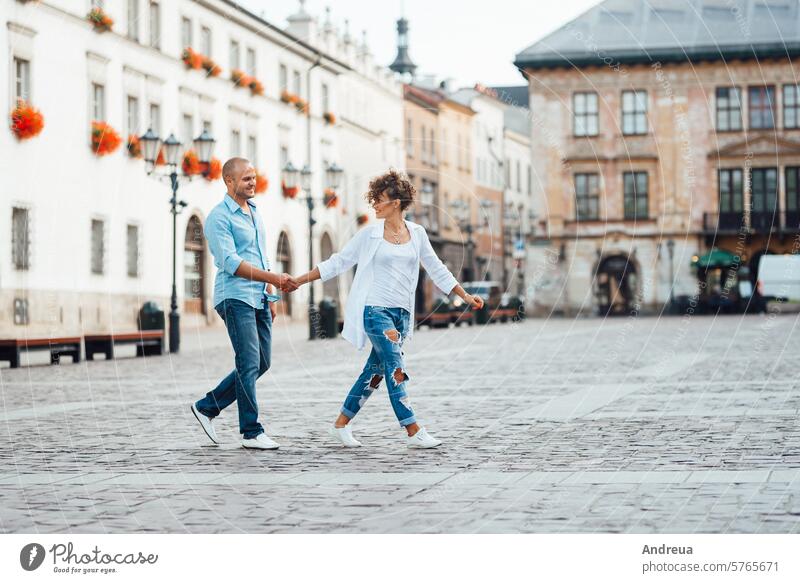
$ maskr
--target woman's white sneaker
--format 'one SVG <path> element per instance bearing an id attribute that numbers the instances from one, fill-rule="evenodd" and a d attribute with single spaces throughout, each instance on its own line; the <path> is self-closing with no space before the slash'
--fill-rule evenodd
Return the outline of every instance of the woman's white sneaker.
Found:
<path id="1" fill-rule="evenodd" d="M 359 441 L 354 438 L 352 434 L 352 428 L 348 425 L 341 428 L 338 428 L 334 426 L 330 427 L 329 434 L 341 444 L 346 447 L 358 447 L 362 445 Z"/>
<path id="2" fill-rule="evenodd" d="M 424 428 L 420 428 L 414 435 L 407 438 L 407 444 L 409 448 L 434 448 L 439 446 L 442 442 L 429 434 Z"/>
<path id="3" fill-rule="evenodd" d="M 244 448 L 268 450 L 277 449 L 280 447 L 278 443 L 268 437 L 264 432 L 254 438 L 248 439 L 243 438 L 241 443 Z"/>

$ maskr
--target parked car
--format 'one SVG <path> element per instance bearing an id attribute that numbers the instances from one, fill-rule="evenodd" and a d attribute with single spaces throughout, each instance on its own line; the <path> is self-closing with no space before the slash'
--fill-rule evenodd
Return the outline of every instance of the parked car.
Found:
<path id="1" fill-rule="evenodd" d="M 764 255 L 760 258 L 757 281 L 757 291 L 766 303 L 775 302 L 780 303 L 782 308 L 793 306 L 800 307 L 800 255 L 790 255 Z"/>
<path id="2" fill-rule="evenodd" d="M 511 320 L 515 321 L 524 317 L 524 301 L 518 296 L 503 292 L 500 282 L 494 281 L 465 282 L 464 287 L 466 292 L 480 297 L 484 300 L 484 307 L 477 311 L 476 323 L 489 323 L 497 321 L 504 322 Z"/>

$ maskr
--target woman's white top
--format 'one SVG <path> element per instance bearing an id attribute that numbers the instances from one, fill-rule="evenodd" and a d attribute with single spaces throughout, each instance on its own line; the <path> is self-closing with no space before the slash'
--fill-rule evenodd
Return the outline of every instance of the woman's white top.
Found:
<path id="1" fill-rule="evenodd" d="M 377 249 L 373 260 L 374 264 L 374 283 L 371 287 L 366 299 L 366 305 L 394 308 L 402 308 L 411 312 L 410 298 L 413 294 L 416 287 L 415 280 L 417 280 L 420 261 L 411 241 L 403 244 L 394 244 L 382 239 Z"/>
<path id="2" fill-rule="evenodd" d="M 321 279 L 326 281 L 358 265 L 346 304 L 344 320 L 343 337 L 361 350 L 366 344 L 368 339 L 363 324 L 363 314 L 367 299 L 377 280 L 375 256 L 382 243 L 390 244 L 383 239 L 384 227 L 384 220 L 380 219 L 375 224 L 362 229 L 340 251 L 318 265 Z M 458 283 L 456 279 L 434 252 L 425 229 L 421 225 L 408 221 L 404 221 L 411 235 L 410 246 L 414 252 L 416 267 L 420 262 L 433 282 L 442 292 L 449 294 Z M 408 296 L 409 311 L 413 319 L 415 312 L 415 295 L 419 274 L 418 268 L 413 268 L 410 274 L 411 278 L 410 285 L 402 292 Z M 408 337 L 412 337 L 414 328 L 412 319 Z"/>

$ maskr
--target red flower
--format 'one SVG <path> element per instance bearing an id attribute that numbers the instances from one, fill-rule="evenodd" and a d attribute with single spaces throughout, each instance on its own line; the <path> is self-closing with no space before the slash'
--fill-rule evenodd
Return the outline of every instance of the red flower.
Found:
<path id="1" fill-rule="evenodd" d="M 98 156 L 103 156 L 112 153 L 118 148 L 122 141 L 120 136 L 110 125 L 105 122 L 99 121 L 93 121 L 91 129 L 91 150 Z"/>
<path id="2" fill-rule="evenodd" d="M 155 165 L 157 166 L 161 166 L 166 165 L 166 160 L 163 145 L 159 150 L 155 161 Z"/>
<path id="3" fill-rule="evenodd" d="M 181 167 L 184 174 L 190 176 L 200 174 L 203 170 L 202 166 L 195 152 L 192 149 L 185 151 Z"/>
<path id="4" fill-rule="evenodd" d="M 299 190 L 298 186 L 291 187 L 287 187 L 285 183 L 283 182 L 281 183 L 283 196 L 286 198 L 294 199 L 297 195 Z"/>
<path id="5" fill-rule="evenodd" d="M 130 134 L 128 138 L 127 145 L 128 152 L 131 158 L 142 158 L 142 152 L 139 137 L 134 134 Z"/>
<path id="6" fill-rule="evenodd" d="M 105 12 L 102 8 L 95 7 L 87 14 L 87 18 L 92 24 L 96 32 L 105 32 L 112 29 L 114 22 Z"/>
<path id="7" fill-rule="evenodd" d="M 20 141 L 34 137 L 40 133 L 44 126 L 44 121 L 43 116 L 38 110 L 19 99 L 16 108 L 10 113 L 11 121 L 11 130 Z"/>
<path id="8" fill-rule="evenodd" d="M 368 222 L 369 218 L 368 215 L 361 213 L 363 214 L 359 214 L 356 218 L 356 221 L 358 225 L 362 225 Z"/>
<path id="9" fill-rule="evenodd" d="M 257 171 L 256 174 L 256 182 L 255 193 L 260 194 L 266 192 L 268 187 L 268 180 L 266 176 Z"/>
<path id="10" fill-rule="evenodd" d="M 327 208 L 332 208 L 338 205 L 339 198 L 335 191 L 330 188 L 324 189 L 324 200 L 323 198 L 324 203 Z"/>
<path id="11" fill-rule="evenodd" d="M 187 68 L 199 70 L 203 67 L 204 56 L 194 51 L 191 47 L 188 47 L 183 50 L 181 58 L 185 64 Z"/>

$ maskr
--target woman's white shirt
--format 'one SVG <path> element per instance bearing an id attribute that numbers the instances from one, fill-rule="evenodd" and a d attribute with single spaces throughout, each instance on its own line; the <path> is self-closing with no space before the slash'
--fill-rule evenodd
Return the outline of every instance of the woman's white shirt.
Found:
<path id="1" fill-rule="evenodd" d="M 384 229 L 384 220 L 378 220 L 376 224 L 366 227 L 357 233 L 340 251 L 318 265 L 321 279 L 326 281 L 358 265 L 346 304 L 342 336 L 361 350 L 366 344 L 368 339 L 363 324 L 363 312 L 372 288 L 377 282 L 375 256 L 382 242 L 387 243 L 383 237 Z M 422 226 L 410 221 L 405 221 L 411 236 L 410 244 L 414 254 L 414 264 L 408 286 L 404 286 L 404 293 L 408 298 L 407 304 L 413 319 L 415 311 L 415 295 L 419 274 L 417 266 L 421 263 L 434 284 L 444 293 L 449 294 L 457 284 L 457 280 L 434 252 L 427 234 Z M 412 336 L 414 327 L 412 322 L 408 336 Z"/>
<path id="2" fill-rule="evenodd" d="M 377 249 L 373 260 L 374 264 L 374 280 L 366 299 L 366 305 L 394 308 L 402 308 L 411 312 L 410 298 L 416 288 L 414 272 L 419 270 L 420 261 L 411 240 L 404 244 L 394 244 L 383 239 Z"/>

